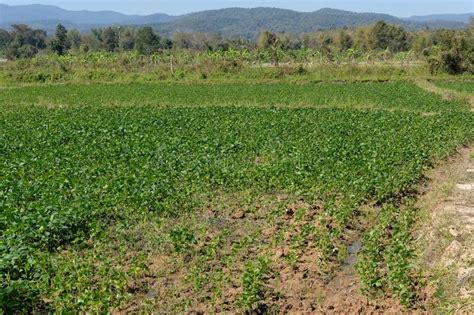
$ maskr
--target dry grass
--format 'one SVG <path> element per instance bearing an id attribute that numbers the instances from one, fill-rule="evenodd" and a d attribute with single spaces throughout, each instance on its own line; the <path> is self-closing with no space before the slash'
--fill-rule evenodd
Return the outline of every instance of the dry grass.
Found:
<path id="1" fill-rule="evenodd" d="M 474 209 L 473 190 L 459 190 L 459 183 L 473 182 L 474 178 L 469 170 L 473 169 L 474 163 L 473 155 L 474 147 L 461 149 L 458 155 L 448 160 L 429 172 L 427 175 L 430 181 L 427 191 L 418 201 L 418 207 L 424 210 L 424 219 L 419 222 L 418 248 L 420 255 L 420 264 L 427 272 L 429 280 L 428 286 L 434 290 L 433 296 L 436 300 L 434 307 L 441 312 L 458 313 L 472 313 L 474 309 L 474 239 L 473 235 L 474 227 Z"/>
<path id="2" fill-rule="evenodd" d="M 436 94 L 441 96 L 443 100 L 450 101 L 456 101 L 456 100 L 469 103 L 471 107 L 471 111 L 474 111 L 474 95 L 465 92 L 457 91 L 440 87 L 426 80 L 417 79 L 413 81 L 417 86 L 425 90 Z"/>

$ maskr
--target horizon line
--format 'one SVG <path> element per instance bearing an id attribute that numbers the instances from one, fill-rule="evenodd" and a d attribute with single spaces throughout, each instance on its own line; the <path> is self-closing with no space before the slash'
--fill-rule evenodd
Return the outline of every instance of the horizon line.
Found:
<path id="1" fill-rule="evenodd" d="M 360 11 L 344 9 L 340 9 L 328 7 L 324 7 L 311 11 L 300 11 L 298 10 L 285 8 L 268 6 L 244 7 L 235 6 L 219 8 L 220 9 L 207 9 L 195 11 L 191 11 L 186 13 L 178 14 L 167 13 L 162 11 L 145 14 L 139 14 L 127 13 L 123 11 L 111 9 L 97 10 L 82 9 L 78 10 L 70 9 L 66 9 L 58 5 L 48 4 L 35 3 L 27 4 L 21 4 L 15 5 L 4 3 L 0 0 L 0 4 L 12 7 L 19 7 L 32 6 L 36 5 L 53 7 L 72 12 L 92 12 L 96 13 L 105 12 L 112 12 L 132 16 L 138 16 L 143 17 L 152 15 L 157 14 L 165 14 L 169 16 L 177 17 L 195 13 L 210 11 L 216 11 L 230 9 L 245 9 L 249 10 L 254 9 L 275 9 L 291 11 L 301 13 L 313 13 L 321 10 L 328 9 L 341 11 L 345 11 L 355 13 L 368 13 L 383 14 L 401 18 L 421 17 L 425 16 L 438 15 L 460 15 L 469 14 L 474 15 L 474 11 L 472 12 L 458 12 L 431 13 L 423 15 L 418 14 L 407 16 L 400 16 L 393 14 L 381 12 L 373 11 Z"/>

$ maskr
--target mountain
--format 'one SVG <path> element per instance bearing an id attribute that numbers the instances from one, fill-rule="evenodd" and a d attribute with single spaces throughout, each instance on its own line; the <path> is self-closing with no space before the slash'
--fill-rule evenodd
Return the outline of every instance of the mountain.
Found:
<path id="1" fill-rule="evenodd" d="M 109 25 L 130 25 L 134 26 L 151 25 L 162 34 L 169 36 L 177 32 L 200 32 L 217 33 L 227 37 L 237 37 L 254 38 L 263 30 L 268 30 L 276 32 L 300 33 L 335 28 L 369 25 L 381 20 L 388 23 L 401 25 L 410 29 L 427 28 L 462 28 L 466 26 L 465 18 L 444 15 L 448 20 L 443 20 L 439 16 L 423 17 L 415 17 L 404 19 L 385 14 L 371 13 L 360 13 L 326 8 L 313 12 L 303 12 L 274 8 L 255 8 L 251 9 L 237 8 L 204 11 L 177 16 L 172 16 L 159 13 L 145 16 L 135 15 L 128 15 L 111 11 L 68 11 L 55 6 L 39 5 L 23 5 L 13 6 L 0 4 L 0 28 L 8 28 L 11 24 L 18 23 L 30 24 L 32 27 L 45 29 L 49 33 L 53 32 L 56 25 L 60 22 L 68 28 L 76 28 L 82 31 L 87 31 L 94 27 L 101 27 Z"/>
<path id="2" fill-rule="evenodd" d="M 3 25 L 16 23 L 35 24 L 47 23 L 52 21 L 56 22 L 60 21 L 70 25 L 99 25 L 140 24 L 168 22 L 175 18 L 172 16 L 160 13 L 146 16 L 132 15 L 127 15 L 111 11 L 72 11 L 59 8 L 55 6 L 34 4 L 32 5 L 16 5 L 12 6 L 3 4 L 0 4 L 0 23 Z"/>
<path id="3" fill-rule="evenodd" d="M 467 13 L 465 14 L 440 14 L 421 16 L 413 16 L 409 18 L 407 18 L 407 20 L 420 22 L 435 21 L 448 21 L 464 23 L 469 23 L 471 17 L 474 17 L 474 13 Z"/>
<path id="4" fill-rule="evenodd" d="M 323 29 L 372 24 L 380 20 L 384 20 L 389 23 L 401 23 L 399 19 L 390 15 L 370 13 L 357 13 L 332 9 L 323 9 L 309 13 L 305 13 L 288 10 L 273 8 L 255 8 L 251 9 L 237 8 L 227 8 L 229 9 L 213 10 L 200 12 L 184 15 L 170 22 L 154 25 L 158 30 L 166 34 L 178 32 L 208 32 L 219 33 L 224 36 L 240 36 L 249 38 L 253 38 L 263 30 L 278 32 L 298 33 L 315 31 Z"/>
<path id="5" fill-rule="evenodd" d="M 326 8 L 313 12 L 306 13 L 274 8 L 255 8 L 251 9 L 235 8 L 205 11 L 184 15 L 166 23 L 161 23 L 153 25 L 157 30 L 168 36 L 178 32 L 207 32 L 218 33 L 226 37 L 239 36 L 237 37 L 255 38 L 263 29 L 275 32 L 301 33 L 306 32 L 312 32 L 326 29 L 369 25 L 381 20 L 391 24 L 401 25 L 410 29 L 433 28 L 462 28 L 467 25 L 461 22 L 451 21 L 414 21 L 401 19 L 387 14 L 369 13 L 360 13 Z"/>

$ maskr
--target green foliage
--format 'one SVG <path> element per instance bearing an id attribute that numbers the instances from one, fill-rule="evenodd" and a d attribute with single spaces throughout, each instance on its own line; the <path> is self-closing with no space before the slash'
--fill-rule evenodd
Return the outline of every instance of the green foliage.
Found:
<path id="1" fill-rule="evenodd" d="M 135 50 L 132 54 L 138 70 L 143 71 L 148 60 L 145 56 L 151 56 L 151 70 L 160 71 L 155 80 L 170 76 L 179 79 L 186 77 L 186 73 L 192 72 L 196 78 L 210 79 L 208 67 L 218 69 L 221 61 L 244 65 L 251 71 L 256 71 L 254 64 L 271 63 L 277 67 L 282 60 L 292 67 L 301 63 L 312 66 L 317 62 L 319 67 L 329 64 L 339 65 L 345 62 L 349 70 L 361 63 L 375 65 L 364 69 L 368 72 L 387 71 L 383 68 L 375 66 L 378 61 L 392 66 L 400 61 L 397 53 L 405 52 L 408 57 L 402 60 L 399 75 L 406 74 L 412 61 L 418 61 L 427 59 L 431 73 L 443 73 L 456 74 L 474 71 L 474 42 L 471 28 L 457 31 L 431 31 L 407 33 L 402 27 L 379 22 L 371 28 L 331 30 L 296 35 L 266 31 L 262 32 L 258 41 L 239 38 L 224 38 L 220 35 L 196 32 L 192 33 L 174 33 L 173 40 L 160 36 L 150 27 L 144 27 L 136 31 L 131 28 L 119 28 L 91 29 L 92 34 L 80 35 L 76 30 L 69 34 L 63 26 L 59 25 L 55 37 L 49 42 L 50 50 L 61 56 L 65 54 L 73 47 L 72 54 L 102 51 L 110 52 Z M 16 25 L 11 33 L 3 33 L 3 42 L 9 42 L 8 47 L 4 49 L 9 59 L 30 58 L 45 47 L 46 32 L 39 30 L 33 30 L 24 25 Z M 273 78 L 285 77 L 285 71 L 280 69 L 269 69 Z M 186 56 L 188 60 L 182 60 L 181 68 L 174 68 L 175 55 Z M 128 75 L 134 74 L 129 64 L 130 60 L 126 60 L 127 64 L 120 64 Z M 80 64 L 90 71 L 95 71 L 95 66 Z M 111 72 L 118 70 L 115 65 L 104 70 Z M 80 60 L 85 57 L 77 56 Z M 416 66 L 427 71 L 424 67 Z"/>
<path id="2" fill-rule="evenodd" d="M 311 107 L 318 108 L 323 107 L 393 109 L 417 112 L 461 111 L 469 110 L 469 104 L 461 102 L 443 100 L 434 94 L 424 91 L 412 84 L 404 82 L 374 83 L 369 82 L 348 84 L 328 83 L 291 84 L 287 83 L 257 84 L 240 83 L 216 84 L 197 83 L 193 84 L 166 83 L 156 84 L 78 85 L 69 85 L 67 89 L 60 85 L 35 86 L 10 90 L 4 90 L 0 96 L 0 102 L 12 104 L 34 104 L 41 103 L 61 104 L 75 107 L 79 104 L 90 106 L 95 106 L 99 98 L 103 104 L 119 104 L 123 106 L 138 105 L 152 105 L 160 107 L 204 107 L 209 106 L 272 107 Z M 403 95 L 403 97 L 393 97 L 393 95 Z M 133 94 L 133 98 L 128 97 Z"/>
<path id="3" fill-rule="evenodd" d="M 46 46 L 46 32 L 42 30 L 36 29 L 35 30 L 26 25 L 20 24 L 14 24 L 10 33 L 10 37 L 8 46 L 6 48 L 6 55 L 8 59 L 16 60 L 15 59 L 31 58 L 36 55 L 39 49 L 44 49 Z"/>
<path id="4" fill-rule="evenodd" d="M 173 246 L 174 252 L 178 253 L 182 253 L 189 249 L 191 245 L 195 244 L 196 240 L 193 234 L 186 228 L 182 228 L 180 229 L 175 229 L 171 231 L 169 236 L 172 244 Z"/>
<path id="5" fill-rule="evenodd" d="M 265 280 L 268 276 L 270 272 L 270 261 L 264 258 L 261 258 L 257 260 L 249 263 L 246 266 L 242 276 L 242 284 L 243 290 L 237 302 L 238 306 L 245 311 L 250 312 L 258 310 L 265 306 L 261 304 L 264 298 L 265 290 Z"/>
<path id="6" fill-rule="evenodd" d="M 353 46 L 353 40 L 351 36 L 346 32 L 344 30 L 340 30 L 338 33 L 337 42 L 339 46 L 340 51 L 346 51 L 352 48 Z"/>
<path id="7" fill-rule="evenodd" d="M 430 72 L 434 74 L 440 72 L 444 72 L 453 75 L 460 74 L 466 71 L 468 71 L 471 66 L 468 64 L 463 53 L 459 50 L 455 49 L 452 49 L 448 51 L 442 51 L 436 56 L 428 59 L 430 70 Z"/>
<path id="8" fill-rule="evenodd" d="M 445 72 L 451 74 L 460 74 L 466 72 L 474 73 L 474 35 L 471 29 L 467 29 L 463 32 L 456 32 L 448 30 L 437 31 L 434 36 L 434 42 L 435 46 L 428 51 L 428 62 L 431 73 Z"/>
<path id="9" fill-rule="evenodd" d="M 111 27 L 106 27 L 102 32 L 102 40 L 104 44 L 106 51 L 112 52 L 118 48 L 119 44 L 118 31 L 115 29 Z"/>
<path id="10" fill-rule="evenodd" d="M 5 31 L 7 30 L 0 29 L 0 51 L 2 51 L 9 45 L 12 40 L 12 38 L 9 32 Z"/>
<path id="11" fill-rule="evenodd" d="M 402 304 L 408 307 L 412 305 L 415 300 L 415 287 L 417 283 L 417 274 L 412 264 L 412 260 L 414 256 L 412 245 L 411 229 L 416 213 L 416 209 L 410 207 L 402 210 L 392 205 L 384 205 L 378 218 L 378 222 L 376 227 L 365 234 L 363 244 L 363 249 L 359 256 L 357 267 L 364 291 L 371 294 L 390 292 L 399 298 Z"/>
<path id="12" fill-rule="evenodd" d="M 371 31 L 371 35 L 373 38 L 373 49 L 385 50 L 387 49 L 393 52 L 397 52 L 404 51 L 408 50 L 409 45 L 408 40 L 408 33 L 400 26 L 389 25 L 382 21 L 378 21 L 374 26 Z"/>
<path id="13" fill-rule="evenodd" d="M 123 29 L 120 33 L 119 40 L 119 47 L 123 50 L 132 50 L 135 46 L 135 32 L 133 29 L 127 28 Z"/>
<path id="14" fill-rule="evenodd" d="M 448 81 L 446 82 L 437 82 L 436 85 L 437 85 L 444 88 L 453 89 L 462 92 L 466 92 L 472 94 L 474 94 L 474 82 L 472 81 L 461 81 L 457 82 L 453 81 L 452 82 Z"/>
<path id="15" fill-rule="evenodd" d="M 58 25 L 56 29 L 55 36 L 51 41 L 50 44 L 50 49 L 55 53 L 61 56 L 62 55 L 66 54 L 70 47 L 70 43 L 68 41 L 67 33 L 68 33 L 66 29 L 63 25 L 59 24 Z"/>
<path id="16" fill-rule="evenodd" d="M 78 49 L 80 48 L 82 39 L 79 31 L 75 29 L 72 29 L 67 32 L 67 42 L 68 42 L 70 47 L 77 50 Z"/>
<path id="17" fill-rule="evenodd" d="M 159 36 L 155 33 L 151 27 L 143 27 L 138 30 L 136 34 L 135 43 L 135 48 L 138 52 L 142 54 L 149 55 L 157 51 L 160 47 L 160 40 Z"/>
<path id="18" fill-rule="evenodd" d="M 279 58 L 278 55 L 278 50 L 281 48 L 282 44 L 281 39 L 275 34 L 267 31 L 263 31 L 265 32 L 262 32 L 258 41 L 258 47 L 263 50 L 265 51 L 265 50 L 270 52 L 272 56 L 272 62 L 274 65 L 278 65 Z"/>
<path id="19" fill-rule="evenodd" d="M 6 55 L 8 59 L 27 59 L 32 58 L 38 53 L 38 49 L 30 44 L 20 45 L 15 42 L 10 44 L 6 50 Z"/>
<path id="20" fill-rule="evenodd" d="M 258 41 L 258 47 L 265 50 L 276 49 L 279 42 L 279 40 L 276 34 L 266 31 L 265 31 L 261 33 L 261 34 Z"/>
<path id="21" fill-rule="evenodd" d="M 328 248 L 328 259 L 332 259 L 347 222 L 357 213 L 358 206 L 369 200 L 387 202 L 411 189 L 434 159 L 445 157 L 458 146 L 472 139 L 474 118 L 466 104 L 444 101 L 407 83 L 369 84 L 281 84 L 190 84 L 62 85 L 4 89 L 0 95 L 0 296 L 3 310 L 8 313 L 12 309 L 27 311 L 43 308 L 61 312 L 78 311 L 105 312 L 127 299 L 125 273 L 113 268 L 113 261 L 103 259 L 96 265 L 100 250 L 74 266 L 65 252 L 95 245 L 107 227 L 128 223 L 126 217 L 132 214 L 143 218 L 179 215 L 197 208 L 202 200 L 218 191 L 233 193 L 249 190 L 258 195 L 280 192 L 311 198 L 324 206 L 330 226 L 321 232 L 321 248 Z M 408 220 L 391 208 L 387 208 L 393 242 L 373 256 L 388 266 L 386 280 L 379 282 L 406 300 L 410 299 L 411 282 L 404 275 L 408 265 L 397 262 L 399 257 L 407 257 Z M 265 292 L 263 284 L 269 266 L 262 260 L 248 265 L 243 278 L 242 309 L 257 308 Z M 175 227 L 168 236 L 175 253 L 187 252 L 196 240 L 191 229 Z M 271 163 L 255 163 L 255 157 L 272 156 Z M 374 245 L 386 231 L 384 223 L 374 238 Z M 379 109 L 356 109 L 361 104 L 366 104 Z M 370 288 L 378 281 L 364 276 Z M 103 275 L 104 281 L 99 281 L 93 274 Z M 314 233 L 308 226 L 304 233 Z M 45 302 L 45 296 L 55 300 Z"/>

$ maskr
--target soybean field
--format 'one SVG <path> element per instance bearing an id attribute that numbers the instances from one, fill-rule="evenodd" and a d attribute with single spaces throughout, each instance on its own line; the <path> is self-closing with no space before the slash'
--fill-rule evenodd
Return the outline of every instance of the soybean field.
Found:
<path id="1" fill-rule="evenodd" d="M 326 298 L 339 289 L 334 283 L 343 268 L 354 268 L 361 292 L 371 298 L 391 297 L 400 308 L 418 305 L 419 274 L 412 269 L 413 241 L 411 232 L 419 210 L 413 205 L 425 172 L 474 138 L 474 114 L 463 100 L 445 100 L 408 82 L 364 83 L 307 83 L 213 84 L 168 83 L 156 84 L 48 85 L 3 88 L 0 94 L 0 302 L 4 312 L 111 312 L 115 311 L 173 313 L 266 312 L 315 312 L 324 309 L 337 309 L 339 300 Z"/>

